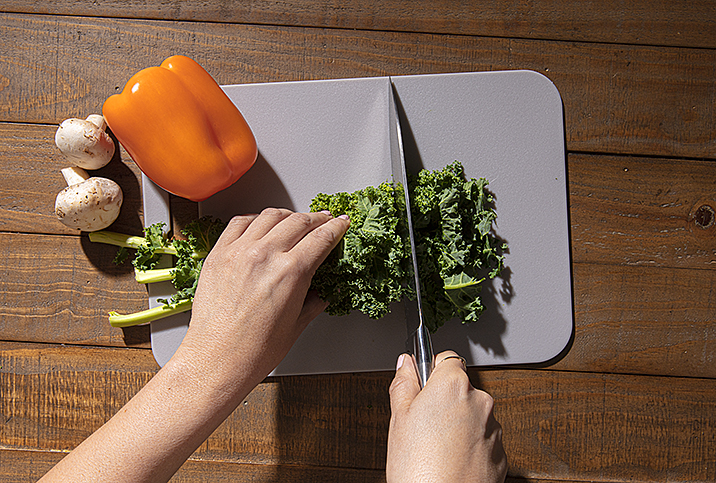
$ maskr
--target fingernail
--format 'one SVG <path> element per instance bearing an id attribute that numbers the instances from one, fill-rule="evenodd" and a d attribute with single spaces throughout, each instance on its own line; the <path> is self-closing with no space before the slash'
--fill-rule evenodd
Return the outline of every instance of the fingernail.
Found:
<path id="1" fill-rule="evenodd" d="M 396 367 L 396 371 L 400 369 L 404 363 L 406 355 L 407 354 L 401 354 L 398 358 Z"/>
<path id="2" fill-rule="evenodd" d="M 343 214 L 338 217 L 339 218 L 349 221 L 347 220 L 349 220 L 349 216 L 347 214 Z"/>
<path id="3" fill-rule="evenodd" d="M 319 213 L 325 214 L 330 216 L 331 214 L 329 210 L 323 210 Z"/>

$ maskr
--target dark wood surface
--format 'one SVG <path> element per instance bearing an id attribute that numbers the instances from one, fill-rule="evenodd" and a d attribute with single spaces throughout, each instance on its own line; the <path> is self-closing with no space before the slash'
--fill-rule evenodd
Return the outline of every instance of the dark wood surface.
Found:
<path id="1" fill-rule="evenodd" d="M 52 140 L 59 121 L 93 113 L 137 71 L 178 52 L 195 58 L 222 84 L 406 74 L 523 69 L 540 71 L 555 83 L 564 101 L 574 289 L 575 335 L 567 355 L 549 365 L 469 371 L 474 384 L 495 396 L 497 417 L 503 424 L 512 482 L 716 481 L 716 224 L 704 205 L 716 210 L 716 2 L 521 0 L 498 2 L 308 0 L 300 2 L 148 1 L 37 2 L 17 0 L 0 2 L 0 270 L 0 482 L 34 481 L 115 412 L 156 373 L 147 327 L 112 329 L 106 321 L 107 310 L 132 311 L 146 306 L 146 290 L 135 283 L 128 268 L 112 265 L 114 249 L 97 245 L 53 219 L 54 196 L 65 185 L 58 171 L 66 165 Z M 269 378 L 262 383 L 182 468 L 173 481 L 383 482 L 391 373 Z M 127 200 L 115 230 L 138 232 L 142 224 L 140 173 L 124 150 L 100 173 L 118 181 Z M 194 203 L 172 199 L 177 226 L 197 213 Z"/>

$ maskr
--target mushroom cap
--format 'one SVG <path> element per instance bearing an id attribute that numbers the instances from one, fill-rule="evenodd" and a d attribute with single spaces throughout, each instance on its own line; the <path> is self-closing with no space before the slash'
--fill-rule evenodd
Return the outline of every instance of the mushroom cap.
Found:
<path id="1" fill-rule="evenodd" d="M 55 212 L 59 220 L 68 227 L 88 232 L 104 229 L 111 225 L 118 217 L 123 200 L 123 194 L 118 184 L 111 180 L 99 177 L 92 177 L 82 182 L 69 186 L 61 191 L 57 196 L 55 204 Z"/>
<path id="2" fill-rule="evenodd" d="M 87 120 L 71 118 L 63 121 L 55 134 L 55 143 L 62 153 L 79 167 L 92 170 L 105 166 L 113 157 L 115 150 L 115 145 L 113 140 L 102 128 Z"/>

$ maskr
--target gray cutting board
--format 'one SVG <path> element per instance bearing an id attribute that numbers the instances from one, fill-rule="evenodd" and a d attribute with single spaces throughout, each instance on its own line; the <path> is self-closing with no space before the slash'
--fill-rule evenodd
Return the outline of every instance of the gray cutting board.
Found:
<path id="1" fill-rule="evenodd" d="M 260 154 L 255 166 L 233 186 L 200 204 L 200 213 L 228 219 L 235 214 L 258 212 L 271 205 L 305 212 L 316 193 L 356 190 L 391 178 L 388 112 L 388 84 L 393 81 L 403 108 L 408 170 L 439 169 L 455 160 L 462 162 L 469 177 L 486 177 L 496 198 L 497 235 L 510 245 L 504 274 L 482 288 L 487 308 L 478 323 L 465 326 L 457 320 L 449 321 L 433 338 L 435 352 L 453 348 L 475 366 L 542 363 L 556 357 L 566 349 L 573 332 L 573 316 L 563 110 L 559 92 L 547 78 L 532 71 L 445 74 L 223 86 L 225 91 L 240 109 L 257 137 Z M 393 370 L 397 356 L 404 350 L 406 334 L 403 308 L 397 306 L 389 316 L 377 322 L 357 313 L 344 317 L 319 316 L 307 329 L 273 375 Z M 152 323 L 152 348 L 160 366 L 170 358 L 187 329 L 189 314 Z M 146 181 L 145 209 L 148 224 L 169 216 L 164 192 Z M 165 286 L 151 289 L 150 304 L 171 290 Z"/>

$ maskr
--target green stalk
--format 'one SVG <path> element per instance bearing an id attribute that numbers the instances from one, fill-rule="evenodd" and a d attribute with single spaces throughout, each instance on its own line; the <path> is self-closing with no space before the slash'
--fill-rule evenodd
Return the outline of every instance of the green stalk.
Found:
<path id="1" fill-rule="evenodd" d="M 135 270 L 135 278 L 138 283 L 146 284 L 160 282 L 169 281 L 173 280 L 174 276 L 174 268 L 162 268 L 164 269 L 140 270 Z"/>
<path id="2" fill-rule="evenodd" d="M 120 247 L 136 249 L 146 245 L 146 238 L 137 236 L 128 235 L 120 233 L 103 230 L 89 233 L 89 238 L 92 242 L 108 244 Z M 171 244 L 167 246 L 156 248 L 154 253 L 177 255 L 178 253 L 175 247 Z M 209 253 L 203 250 L 192 252 L 192 258 L 197 259 L 205 258 Z"/>
<path id="3" fill-rule="evenodd" d="M 89 240 L 93 242 L 108 244 L 128 248 L 137 249 L 146 244 L 146 240 L 144 237 L 134 236 L 103 230 L 104 231 L 89 232 Z M 176 255 L 177 253 L 176 249 L 170 245 L 171 246 L 156 248 L 155 253 Z"/>
<path id="4" fill-rule="evenodd" d="M 175 304 L 164 305 L 131 314 L 121 315 L 115 312 L 110 312 L 109 317 L 110 325 L 114 327 L 128 327 L 142 324 L 154 321 L 176 314 L 191 310 L 192 306 L 192 300 L 184 300 Z"/>

